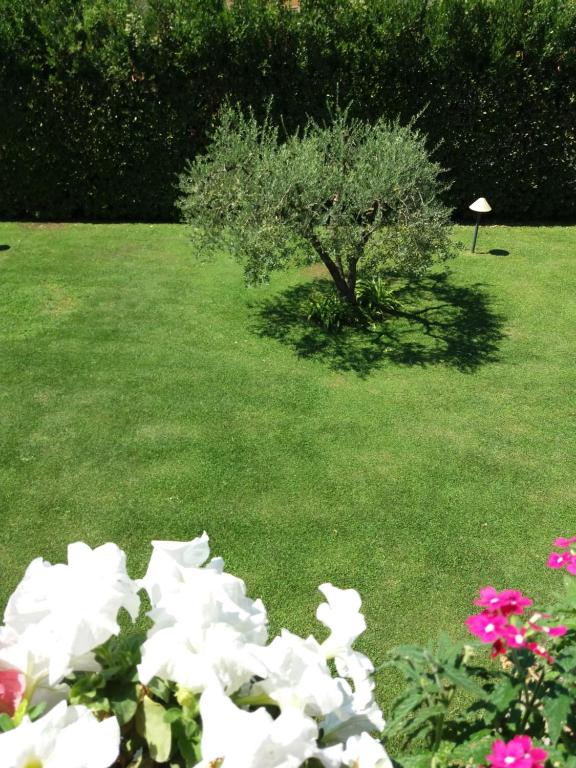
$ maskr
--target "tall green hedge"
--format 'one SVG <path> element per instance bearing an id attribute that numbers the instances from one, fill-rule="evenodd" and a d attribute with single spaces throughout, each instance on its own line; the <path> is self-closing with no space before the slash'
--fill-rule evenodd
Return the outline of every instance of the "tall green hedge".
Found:
<path id="1" fill-rule="evenodd" d="M 308 113 L 320 119 L 326 112 L 326 96 L 337 94 L 341 103 L 352 101 L 355 113 L 371 120 L 383 114 L 406 121 L 426 107 L 418 122 L 437 152 L 453 183 L 448 200 L 461 214 L 478 195 L 487 196 L 500 218 L 534 221 L 576 219 L 576 0 L 301 0 L 301 12 L 289 11 L 281 0 L 236 0 L 229 9 L 222 0 L 0 0 L 0 216 L 10 218 L 130 220 L 174 220 L 175 180 L 187 158 L 202 150 L 218 107 L 227 96 L 261 110 L 271 94 L 289 129 L 303 122 Z"/>

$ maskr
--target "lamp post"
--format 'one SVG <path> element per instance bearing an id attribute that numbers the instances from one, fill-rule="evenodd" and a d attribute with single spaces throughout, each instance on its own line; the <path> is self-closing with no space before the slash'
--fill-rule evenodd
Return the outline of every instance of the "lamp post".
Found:
<path id="1" fill-rule="evenodd" d="M 477 200 L 468 207 L 476 213 L 476 220 L 471 251 L 474 254 L 476 245 L 480 221 L 482 214 L 490 212 L 492 209 L 487 200 L 482 197 Z"/>

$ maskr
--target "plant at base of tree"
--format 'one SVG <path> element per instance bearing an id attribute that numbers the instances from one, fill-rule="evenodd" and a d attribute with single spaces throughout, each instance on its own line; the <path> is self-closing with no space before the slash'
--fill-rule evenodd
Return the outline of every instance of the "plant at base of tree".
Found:
<path id="1" fill-rule="evenodd" d="M 230 245 L 245 267 L 246 280 L 251 283 L 267 280 L 271 272 L 296 263 L 321 261 L 327 269 L 341 298 L 353 307 L 359 305 L 359 278 L 370 280 L 391 269 L 410 276 L 423 274 L 435 260 L 444 260 L 454 254 L 450 236 L 450 210 L 440 202 L 442 168 L 430 159 L 423 136 L 411 125 L 404 126 L 381 119 L 372 124 L 350 117 L 348 110 L 336 110 L 327 126 L 310 120 L 302 131 L 283 137 L 268 117 L 260 124 L 254 116 L 229 107 L 224 110 L 206 153 L 190 163 L 180 180 L 182 219 L 206 233 L 204 243 Z"/>
<path id="2" fill-rule="evenodd" d="M 398 310 L 400 306 L 392 288 L 386 280 L 379 276 L 371 279 L 358 279 L 356 286 L 356 303 L 352 305 L 341 297 L 335 289 L 329 290 L 317 290 L 310 297 L 307 319 L 311 322 L 331 331 L 339 330 L 347 325 L 360 325 L 374 328 L 391 314 Z"/>

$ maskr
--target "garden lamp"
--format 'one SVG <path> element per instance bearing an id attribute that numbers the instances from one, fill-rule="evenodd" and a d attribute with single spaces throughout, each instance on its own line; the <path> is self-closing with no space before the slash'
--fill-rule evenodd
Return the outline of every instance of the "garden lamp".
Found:
<path id="1" fill-rule="evenodd" d="M 492 209 L 488 202 L 485 198 L 481 197 L 469 206 L 470 209 L 476 213 L 476 222 L 474 231 L 471 251 L 474 253 L 476 245 L 480 221 L 482 214 L 490 212 Z"/>

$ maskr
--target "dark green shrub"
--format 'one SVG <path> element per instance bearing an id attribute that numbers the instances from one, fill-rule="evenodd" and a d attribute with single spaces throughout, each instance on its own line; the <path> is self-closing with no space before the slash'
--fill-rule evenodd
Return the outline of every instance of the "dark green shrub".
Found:
<path id="1" fill-rule="evenodd" d="M 289 131 L 306 123 L 307 116 L 324 118 L 326 97 L 339 91 L 341 103 L 353 102 L 354 115 L 373 122 L 382 116 L 406 122 L 428 104 L 418 124 L 434 146 L 441 139 L 438 158 L 454 183 L 445 200 L 461 214 L 476 196 L 488 196 L 498 216 L 523 220 L 567 219 L 576 217 L 576 131 L 576 4 L 571 0 L 379 0 L 361 3 L 356 0 L 303 0 L 301 13 L 290 12 L 280 0 L 236 0 L 230 10 L 217 0 L 0 0 L 0 217 L 16 217 L 165 220 L 175 218 L 176 178 L 186 160 L 204 149 L 216 113 L 227 96 L 263 115 L 270 94 Z"/>

